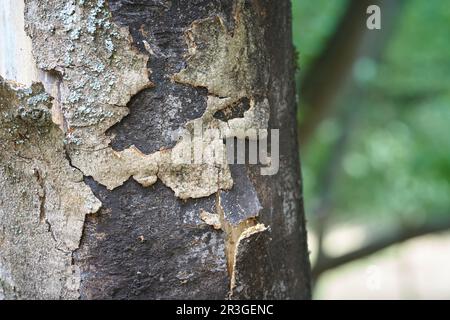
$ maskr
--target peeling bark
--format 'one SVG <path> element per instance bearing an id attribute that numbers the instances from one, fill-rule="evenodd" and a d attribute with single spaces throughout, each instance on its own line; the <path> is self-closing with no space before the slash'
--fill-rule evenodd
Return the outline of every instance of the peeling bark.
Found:
<path id="1" fill-rule="evenodd" d="M 306 298 L 310 297 L 309 266 L 301 199 L 296 137 L 292 50 L 289 1 L 237 0 L 188 1 L 104 0 L 25 0 L 25 29 L 31 40 L 33 59 L 38 70 L 32 88 L 21 88 L 3 80 L 0 94 L 2 113 L 0 175 L 2 188 L 9 189 L 0 197 L 0 297 L 29 298 L 133 299 L 204 298 Z M 255 139 L 244 135 L 247 129 L 281 129 L 280 172 L 273 176 L 260 176 L 261 165 L 231 165 L 220 163 L 176 164 L 173 159 L 192 147 L 182 136 L 194 133 L 199 126 L 202 133 L 201 149 L 218 152 L 219 158 L 227 158 L 224 142 L 227 138 Z M 208 129 L 220 129 L 221 135 L 208 134 Z M 218 154 L 206 153 L 209 158 Z"/>
<path id="2" fill-rule="evenodd" d="M 1 190 L 0 197 L 0 297 L 21 299 L 30 298 L 41 299 L 78 298 L 78 290 L 80 279 L 78 266 L 73 265 L 72 256 L 73 251 L 78 248 L 86 214 L 93 213 L 99 209 L 100 203 L 83 181 L 83 174 L 71 166 L 66 158 L 63 142 L 64 138 L 63 132 L 52 122 L 50 113 L 51 99 L 44 91 L 42 85 L 35 84 L 31 87 L 20 87 L 13 83 L 5 81 L 0 77 L 0 179 Z"/>

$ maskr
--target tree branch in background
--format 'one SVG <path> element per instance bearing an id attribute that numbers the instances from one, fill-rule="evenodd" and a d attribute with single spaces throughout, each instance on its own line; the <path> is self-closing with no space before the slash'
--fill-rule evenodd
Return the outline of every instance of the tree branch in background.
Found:
<path id="1" fill-rule="evenodd" d="M 434 233 L 438 233 L 450 230 L 450 219 L 442 219 L 436 220 L 429 221 L 420 226 L 414 227 L 403 227 L 396 231 L 385 235 L 375 240 L 360 248 L 337 257 L 329 257 L 325 255 L 322 255 L 322 259 L 317 262 L 312 271 L 313 280 L 315 280 L 323 273 L 327 271 L 341 266 L 352 261 L 363 258 L 378 252 L 393 245 L 399 244 L 410 239 Z"/>
<path id="2" fill-rule="evenodd" d="M 337 27 L 336 31 L 327 43 L 319 56 L 302 79 L 299 91 L 302 105 L 305 109 L 303 119 L 299 126 L 299 145 L 306 145 L 320 123 L 333 108 L 337 99 L 347 84 L 351 74 L 353 65 L 359 56 L 364 55 L 376 59 L 385 47 L 386 40 L 391 33 L 393 24 L 398 13 L 403 4 L 403 0 L 390 0 L 386 1 L 374 0 L 350 0 L 348 6 Z M 366 23 L 367 16 L 366 11 L 368 6 L 373 4 L 379 5 L 382 10 L 382 30 L 367 30 Z"/>
<path id="3" fill-rule="evenodd" d="M 357 112 L 353 112 L 352 108 L 345 106 L 344 110 L 341 112 L 339 121 L 340 123 L 341 133 L 334 143 L 330 151 L 330 155 L 323 166 L 318 182 L 321 198 L 321 200 L 316 210 L 315 209 L 313 215 L 315 222 L 318 241 L 318 249 L 317 260 L 320 261 L 323 257 L 323 238 L 326 232 L 329 218 L 333 210 L 334 205 L 333 200 L 333 191 L 336 184 L 338 174 L 341 170 L 341 164 L 347 148 L 349 137 Z"/>
<path id="4" fill-rule="evenodd" d="M 309 69 L 307 74 L 301 80 L 300 94 L 302 105 L 306 107 L 304 121 L 300 124 L 299 131 L 299 137 L 300 145 L 304 145 L 308 141 L 318 125 L 327 113 L 327 109 L 331 107 L 337 96 L 345 79 L 348 77 L 352 66 L 356 58 L 359 46 L 367 30 L 364 26 L 367 6 L 371 4 L 372 0 L 350 0 L 345 12 L 338 25 L 335 33 L 331 37 L 319 56 L 315 60 Z"/>
<path id="5" fill-rule="evenodd" d="M 315 223 L 318 240 L 318 262 L 322 259 L 323 252 L 322 241 L 327 228 L 329 218 L 333 210 L 333 198 L 332 194 L 346 149 L 353 125 L 359 111 L 358 106 L 367 92 L 367 88 L 359 86 L 353 78 L 349 78 L 347 86 L 353 89 L 341 94 L 344 98 L 342 103 L 337 103 L 328 99 L 326 110 L 331 111 L 335 105 L 340 107 L 337 117 L 342 130 L 331 149 L 330 154 L 324 165 L 318 180 L 318 188 L 322 200 L 312 215 Z M 396 13 L 400 8 L 401 1 L 394 2 L 391 0 L 383 3 L 384 16 L 383 17 L 383 33 L 365 33 L 367 29 L 361 19 L 351 20 L 357 24 L 363 24 L 354 26 L 360 33 L 355 32 L 349 48 L 337 47 L 337 56 L 344 55 L 346 73 L 351 72 L 354 61 L 348 58 L 356 59 L 360 56 L 367 57 L 378 62 L 392 32 Z M 360 17 L 366 18 L 365 10 L 361 13 L 362 7 L 367 8 L 367 1 L 351 1 L 336 33 L 327 46 L 328 49 L 337 45 L 335 41 L 339 40 L 342 36 L 352 26 L 347 22 L 356 15 Z M 332 58 L 330 51 L 326 51 L 317 61 L 312 69 L 318 69 L 323 71 L 321 63 L 328 59 L 333 60 L 324 63 L 333 65 L 339 63 Z M 341 81 L 333 84 L 333 79 L 323 76 L 318 79 L 336 88 L 343 86 Z M 318 99 L 325 100 L 319 87 L 314 92 Z M 305 123 L 313 122 L 310 128 L 316 128 L 318 123 L 314 124 L 315 119 L 305 118 Z M 304 87 L 313 91 L 313 87 L 309 86 L 305 79 Z"/>
<path id="6" fill-rule="evenodd" d="M 329 158 L 326 162 L 319 178 L 319 190 L 322 200 L 313 216 L 318 237 L 318 252 L 316 265 L 313 269 L 313 278 L 315 279 L 326 270 L 365 256 L 381 249 L 391 244 L 413 236 L 417 230 L 408 229 L 376 241 L 357 251 L 341 257 L 330 257 L 324 253 L 322 244 L 333 208 L 333 200 L 332 193 L 349 138 L 352 125 L 359 110 L 354 107 L 361 101 L 368 89 L 358 83 L 352 78 L 353 65 L 361 56 L 378 62 L 392 34 L 398 13 L 402 7 L 403 1 L 381 1 L 350 0 L 346 12 L 338 25 L 337 30 L 325 47 L 324 51 L 314 63 L 302 81 L 301 92 L 301 99 L 308 108 L 299 130 L 299 138 L 300 144 L 305 144 L 310 138 L 322 120 L 337 106 L 341 106 L 338 116 L 343 130 L 333 146 Z M 366 10 L 370 4 L 379 4 L 382 10 L 382 31 L 369 31 L 366 27 L 365 22 L 367 17 Z M 431 232 L 432 228 L 425 227 L 421 231 Z M 338 96 L 342 96 L 342 103 L 336 103 Z"/>

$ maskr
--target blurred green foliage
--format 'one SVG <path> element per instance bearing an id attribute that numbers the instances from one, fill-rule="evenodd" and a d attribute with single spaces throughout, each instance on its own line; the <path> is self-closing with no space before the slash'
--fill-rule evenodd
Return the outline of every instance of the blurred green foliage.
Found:
<path id="1" fill-rule="evenodd" d="M 346 0 L 317 0 L 313 1 L 301 0 L 292 0 L 293 26 L 294 39 L 293 40 L 295 46 L 300 53 L 300 67 L 303 73 L 319 53 L 329 37 L 345 8 Z"/>
<path id="2" fill-rule="evenodd" d="M 408 0 L 398 18 L 394 33 L 379 63 L 362 59 L 355 64 L 355 79 L 359 81 L 363 94 L 356 99 L 354 94 L 341 103 L 348 107 L 339 106 L 338 110 L 322 123 L 309 145 L 301 151 L 304 183 L 304 196 L 308 214 L 312 213 L 321 199 L 318 180 L 335 141 L 344 130 L 349 130 L 350 139 L 340 166 L 338 178 L 333 187 L 333 216 L 335 220 L 356 219 L 364 223 L 375 221 L 411 223 L 418 223 L 433 215 L 450 215 L 450 7 L 447 1 L 437 0 Z M 293 13 L 294 43 L 300 54 L 300 79 L 334 30 L 336 23 L 344 10 L 346 1 L 317 0 L 313 1 L 293 0 Z M 356 113 L 356 118 L 352 126 L 342 126 L 341 115 L 346 109 Z"/>

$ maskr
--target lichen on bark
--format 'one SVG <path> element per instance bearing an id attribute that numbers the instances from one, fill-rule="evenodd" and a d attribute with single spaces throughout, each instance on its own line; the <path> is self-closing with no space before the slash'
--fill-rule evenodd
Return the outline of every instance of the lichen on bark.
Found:
<path id="1" fill-rule="evenodd" d="M 44 90 L 42 85 L 37 83 L 30 87 L 22 87 L 17 84 L 6 81 L 0 77 L 0 185 L 2 190 L 0 197 L 0 297 L 9 298 L 57 299 L 78 297 L 79 275 L 77 268 L 72 265 L 72 252 L 78 247 L 84 223 L 85 215 L 97 211 L 101 205 L 83 181 L 83 174 L 71 166 L 66 158 L 63 142 L 64 136 L 62 132 L 51 120 L 51 98 Z"/>
<path id="2" fill-rule="evenodd" d="M 73 165 L 80 169 L 86 176 L 90 176 L 111 190 L 121 185 L 131 177 L 146 187 L 155 183 L 158 178 L 174 190 L 176 196 L 184 199 L 208 196 L 218 190 L 231 188 L 232 182 L 227 167 L 213 164 L 203 164 L 188 167 L 172 163 L 171 149 L 146 155 L 134 146 L 122 151 L 116 151 L 110 146 L 111 138 L 104 133 L 130 112 L 126 106 L 132 96 L 141 90 L 151 86 L 147 66 L 148 57 L 138 52 L 132 45 L 128 30 L 119 27 L 113 23 L 105 1 L 69 1 L 53 0 L 48 3 L 32 0 L 27 0 L 26 13 L 27 30 L 33 42 L 33 51 L 40 69 L 59 73 L 61 77 L 60 105 L 65 123 L 67 149 Z"/>

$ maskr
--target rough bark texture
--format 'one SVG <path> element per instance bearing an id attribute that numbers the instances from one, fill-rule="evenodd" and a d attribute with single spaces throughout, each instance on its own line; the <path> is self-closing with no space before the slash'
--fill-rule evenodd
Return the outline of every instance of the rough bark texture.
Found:
<path id="1" fill-rule="evenodd" d="M 101 205 L 83 181 L 83 175 L 69 164 L 65 156 L 62 131 L 52 123 L 50 112 L 51 98 L 43 91 L 43 87 L 37 84 L 25 89 L 8 84 L 0 76 L 0 184 L 1 188 L 0 199 L 0 298 L 60 298 L 73 299 L 79 297 L 79 270 L 73 265 L 72 252 L 78 247 L 86 214 L 95 212 Z"/>
<path id="2" fill-rule="evenodd" d="M 46 164 L 27 176 L 27 181 L 36 176 L 35 184 L 27 183 L 27 189 L 42 188 L 25 206 L 3 204 L 18 196 L 4 193 L 0 199 L 2 218 L 0 225 L 0 294 L 9 298 L 155 299 L 182 298 L 198 299 L 245 298 L 310 298 L 310 275 L 300 183 L 296 131 L 290 13 L 289 1 L 248 0 L 178 1 L 159 0 L 49 1 L 25 0 L 25 20 L 37 66 L 47 77 L 41 79 L 49 96 L 46 102 L 60 128 L 49 122 L 53 139 L 46 139 L 47 133 L 35 132 L 36 139 L 26 140 L 24 149 L 35 150 L 43 138 L 47 142 L 41 155 L 49 155 Z M 260 176 L 260 166 L 215 164 L 175 165 L 170 163 L 171 156 L 184 146 L 179 133 L 190 132 L 199 122 L 206 128 L 217 128 L 226 133 L 220 137 L 207 137 L 203 144 L 205 150 L 223 144 L 223 139 L 239 135 L 244 129 L 280 129 L 280 171 L 274 176 Z M 2 107 L 8 110 L 12 124 L 26 127 L 14 107 L 29 102 L 22 97 L 22 91 L 5 82 Z M 17 137 L 8 137 L 12 144 L 2 144 L 2 148 L 17 158 L 0 156 L 2 189 L 8 187 L 7 174 L 23 172 L 18 165 L 19 149 L 15 145 Z M 53 182 L 51 173 L 60 171 L 65 165 L 77 173 L 76 184 L 71 187 L 60 181 Z M 47 215 L 65 223 L 52 233 L 51 224 L 33 227 L 33 221 L 45 221 Z M 31 251 L 42 243 L 48 255 L 35 251 L 36 261 L 25 253 L 19 260 L 16 252 L 25 247 Z M 35 280 L 26 275 L 34 265 L 41 266 Z M 14 228 L 26 226 L 29 231 L 24 235 L 8 229 L 8 224 Z M 78 216 L 76 223 L 65 217 L 71 216 L 74 210 Z M 56 287 L 50 291 L 45 284 L 48 278 Z M 79 200 L 69 207 L 67 202 L 69 196 Z M 15 188 L 23 188 L 21 181 L 11 182 Z M 58 242 L 67 243 L 60 254 Z M 34 159 L 39 156 L 33 151 L 27 157 Z M 54 193 L 60 194 L 58 199 L 49 198 Z M 6 165 L 13 160 L 12 170 Z M 47 265 L 60 261 L 56 267 Z"/>

